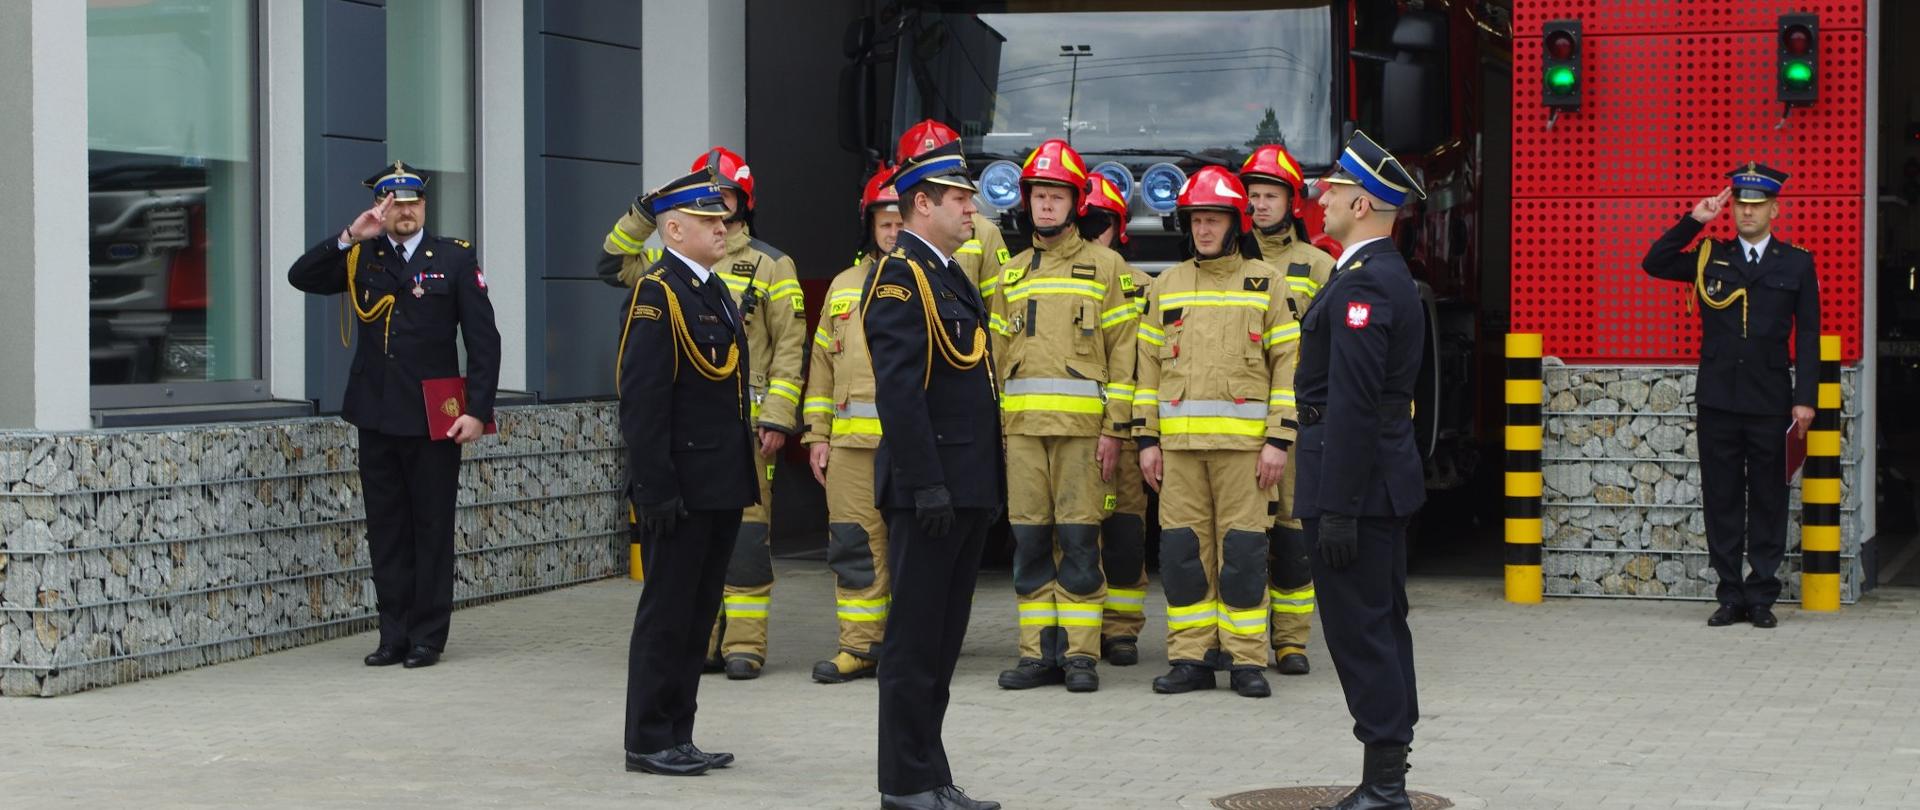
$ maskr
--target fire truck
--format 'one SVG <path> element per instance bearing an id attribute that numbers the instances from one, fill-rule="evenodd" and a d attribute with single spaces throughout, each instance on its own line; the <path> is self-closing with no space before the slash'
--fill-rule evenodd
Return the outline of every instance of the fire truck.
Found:
<path id="1" fill-rule="evenodd" d="M 1467 485 L 1499 424 L 1500 336 L 1505 331 L 1511 2 L 1507 0 L 1336 0 L 1284 2 L 1061 2 L 1012 0 L 992 3 L 906 2 L 882 4 L 847 27 L 839 95 L 841 145 L 879 163 L 905 128 L 924 118 L 939 119 L 959 131 L 982 190 L 976 201 L 982 214 L 1000 223 L 1012 252 L 1026 246 L 1009 210 L 1019 203 L 1019 163 L 1040 141 L 1063 137 L 1128 195 L 1130 210 L 1128 259 L 1153 274 L 1183 259 L 1184 243 L 1171 215 L 1187 175 L 1210 162 L 1236 170 L 1255 146 L 1283 143 L 1311 177 L 1330 170 L 1348 133 L 1361 128 L 1399 156 L 1429 192 L 1426 201 L 1403 207 L 1395 235 L 1427 303 L 1429 331 L 1416 404 L 1417 436 L 1426 455 L 1429 488 L 1446 489 Z M 1341 248 L 1321 232 L 1319 206 L 1296 199 L 1296 209 L 1314 241 L 1336 256 Z"/>

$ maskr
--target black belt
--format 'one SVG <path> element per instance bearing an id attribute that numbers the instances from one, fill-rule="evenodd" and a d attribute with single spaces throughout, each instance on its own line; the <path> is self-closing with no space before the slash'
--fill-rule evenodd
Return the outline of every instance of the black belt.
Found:
<path id="1" fill-rule="evenodd" d="M 1381 419 L 1392 419 L 1396 417 L 1411 417 L 1410 402 L 1384 402 L 1377 407 L 1376 412 Z M 1324 419 L 1325 415 L 1323 408 L 1319 406 L 1300 404 L 1297 408 L 1298 423 L 1302 427 L 1310 426 L 1318 423 Z"/>

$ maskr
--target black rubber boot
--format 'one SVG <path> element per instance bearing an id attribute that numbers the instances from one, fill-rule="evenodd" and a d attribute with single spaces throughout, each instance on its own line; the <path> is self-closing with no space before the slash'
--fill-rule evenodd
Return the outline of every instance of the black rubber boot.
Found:
<path id="1" fill-rule="evenodd" d="M 1318 807 L 1314 810 L 1411 810 L 1410 801 L 1406 793 L 1405 774 L 1408 769 L 1407 760 L 1410 747 L 1394 745 L 1370 745 L 1365 748 L 1362 783 L 1335 805 Z"/>
<path id="2" fill-rule="evenodd" d="M 1199 690 L 1215 689 L 1217 685 L 1216 678 L 1213 670 L 1207 666 L 1191 663 L 1178 663 L 1173 665 L 1168 674 L 1155 678 L 1152 683 L 1153 692 L 1164 694 L 1179 694 Z"/>
<path id="3" fill-rule="evenodd" d="M 1031 689 L 1042 686 L 1063 683 L 1066 675 L 1060 667 L 1051 666 L 1037 659 L 1022 658 L 1015 668 L 1003 671 L 999 676 L 998 684 L 1002 689 L 1017 690 Z"/>

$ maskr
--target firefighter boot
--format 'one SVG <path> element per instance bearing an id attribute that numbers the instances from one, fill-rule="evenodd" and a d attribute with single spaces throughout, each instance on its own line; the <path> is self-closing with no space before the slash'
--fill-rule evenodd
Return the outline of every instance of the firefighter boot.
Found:
<path id="1" fill-rule="evenodd" d="M 1216 688 L 1217 684 L 1214 672 L 1210 667 L 1192 663 L 1175 663 L 1168 674 L 1155 678 L 1152 684 L 1153 691 L 1162 694 L 1179 694 L 1199 690 L 1208 690 Z"/>
<path id="2" fill-rule="evenodd" d="M 1243 697 L 1256 698 L 1263 698 L 1271 696 L 1271 689 L 1260 669 L 1241 667 L 1233 670 L 1230 677 L 1230 684 L 1235 693 Z"/>
<path id="3" fill-rule="evenodd" d="M 1023 690 L 1048 685 L 1064 683 L 1065 674 L 1061 668 L 1033 658 L 1022 658 L 1015 668 L 1003 671 L 998 677 L 998 684 L 1001 688 L 1011 690 Z"/>
<path id="4" fill-rule="evenodd" d="M 1402 745 L 1370 745 L 1365 748 L 1362 783 L 1335 805 L 1315 807 L 1315 810 L 1410 810 L 1411 806 L 1405 785 L 1405 774 L 1408 769 L 1407 760 L 1410 748 Z"/>
<path id="5" fill-rule="evenodd" d="M 1113 666 L 1131 666 L 1137 664 L 1139 659 L 1137 643 L 1137 639 L 1131 636 L 1110 638 L 1103 640 L 1102 647 L 1102 658 Z"/>
<path id="6" fill-rule="evenodd" d="M 1099 681 L 1094 660 L 1084 657 L 1076 656 L 1068 659 L 1064 668 L 1064 682 L 1068 691 L 1077 693 L 1098 691 Z"/>
<path id="7" fill-rule="evenodd" d="M 842 651 L 831 659 L 816 662 L 812 672 L 812 677 L 815 682 L 825 684 L 843 683 L 860 678 L 873 677 L 877 671 L 877 661 L 864 658 Z"/>

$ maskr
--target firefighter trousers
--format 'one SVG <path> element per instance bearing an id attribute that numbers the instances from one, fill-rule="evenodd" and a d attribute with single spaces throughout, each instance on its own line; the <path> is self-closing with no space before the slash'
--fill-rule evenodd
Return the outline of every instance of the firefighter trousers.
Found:
<path id="1" fill-rule="evenodd" d="M 1124 442 L 1113 483 L 1114 491 L 1111 513 L 1101 525 L 1102 560 L 1107 587 L 1103 613 L 1102 638 L 1136 641 L 1144 628 L 1144 604 L 1148 584 L 1145 563 L 1145 522 L 1148 500 L 1139 466 L 1137 450 L 1130 440 Z"/>
<path id="2" fill-rule="evenodd" d="M 1014 542 L 1014 583 L 1018 601 L 1020 657 L 1059 665 L 1072 656 L 1098 660 L 1103 604 L 1106 594 L 1099 537 L 1108 489 L 1095 458 L 1097 437 L 1008 435 L 1007 439 L 1008 515 Z"/>
<path id="3" fill-rule="evenodd" d="M 777 459 L 759 456 L 756 451 L 754 458 L 759 487 L 759 502 L 745 509 L 726 573 L 721 614 L 713 626 L 709 645 L 710 657 L 745 657 L 758 666 L 764 666 L 767 653 L 767 621 L 774 581 L 769 534 L 769 522 L 772 500 L 771 486 Z"/>
<path id="4" fill-rule="evenodd" d="M 1170 662 L 1205 665 L 1208 652 L 1221 649 L 1236 668 L 1264 668 L 1268 657 L 1267 530 L 1274 520 L 1270 491 L 1263 491 L 1257 483 L 1258 450 L 1164 451 L 1160 511 L 1162 525 L 1160 554 L 1162 582 L 1168 602 L 1168 655 Z"/>
<path id="5" fill-rule="evenodd" d="M 1271 645 L 1277 657 L 1292 653 L 1304 653 L 1311 636 L 1311 619 L 1315 603 L 1310 551 L 1302 523 L 1293 513 L 1296 466 L 1290 455 L 1278 493 L 1275 522 L 1269 533 L 1270 538 L 1268 567 L 1271 614 Z"/>
<path id="6" fill-rule="evenodd" d="M 887 566 L 887 527 L 874 499 L 875 449 L 836 447 L 831 450 L 826 471 L 826 492 L 829 526 L 828 564 L 836 579 L 835 595 L 839 630 L 839 650 L 867 660 L 877 660 L 888 614 L 890 598 L 890 578 Z"/>

